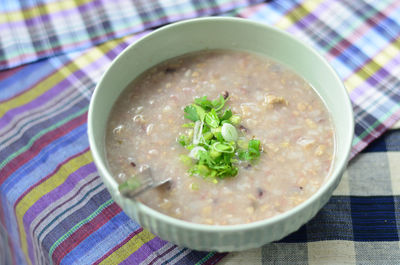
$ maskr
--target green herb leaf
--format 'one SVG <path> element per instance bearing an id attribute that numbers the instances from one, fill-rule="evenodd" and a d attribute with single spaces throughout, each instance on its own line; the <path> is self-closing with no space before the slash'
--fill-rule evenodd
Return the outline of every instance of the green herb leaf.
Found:
<path id="1" fill-rule="evenodd" d="M 239 159 L 242 160 L 246 161 L 251 160 L 251 158 L 248 151 L 243 150 L 239 150 L 238 155 Z"/>
<path id="2" fill-rule="evenodd" d="M 214 134 L 214 135 L 217 141 L 222 142 L 224 142 L 225 141 L 223 137 L 221 132 L 217 132 L 215 133 Z"/>
<path id="3" fill-rule="evenodd" d="M 201 121 L 205 121 L 204 120 L 206 114 L 206 111 L 201 107 L 197 105 L 191 105 L 195 108 L 199 118 Z"/>
<path id="4" fill-rule="evenodd" d="M 177 137 L 177 142 L 181 144 L 182 146 L 186 146 L 188 143 L 187 139 L 188 140 L 186 135 L 179 135 L 178 139 Z"/>
<path id="5" fill-rule="evenodd" d="M 204 97 L 196 98 L 195 97 L 194 103 L 198 105 L 202 107 L 202 108 L 206 110 L 210 110 L 213 106 L 212 102 L 206 98 L 208 97 L 206 96 L 202 96 Z"/>
<path id="6" fill-rule="evenodd" d="M 232 112 L 229 108 L 228 110 L 225 110 L 223 114 L 220 118 L 221 121 L 228 120 L 232 117 Z"/>
<path id="7" fill-rule="evenodd" d="M 218 111 L 222 109 L 223 108 L 226 101 L 222 95 L 221 94 L 219 98 L 212 101 L 212 104 L 216 111 Z"/>
<path id="8" fill-rule="evenodd" d="M 250 140 L 248 146 L 248 150 L 251 156 L 253 156 L 255 158 L 260 156 L 260 141 L 255 139 L 251 139 L 253 140 Z"/>
<path id="9" fill-rule="evenodd" d="M 195 122 L 196 121 L 200 120 L 200 118 L 195 107 L 192 105 L 190 105 L 185 107 L 184 112 L 187 113 L 183 116 L 186 118 Z"/>
<path id="10" fill-rule="evenodd" d="M 253 139 L 249 141 L 248 145 L 248 149 L 247 151 L 243 150 L 238 151 L 238 155 L 239 159 L 248 161 L 253 160 L 254 160 L 260 156 L 260 141 L 255 139 Z"/>
<path id="11" fill-rule="evenodd" d="M 186 113 L 184 117 L 195 122 L 196 121 L 200 120 L 203 121 L 206 114 L 205 110 L 201 107 L 197 105 L 191 104 L 193 105 L 186 106 L 184 110 L 185 114 Z"/>
<path id="12" fill-rule="evenodd" d="M 200 151 L 198 152 L 199 158 L 199 164 L 208 165 L 210 166 L 215 164 L 215 162 L 211 157 L 209 152 L 204 151 Z"/>
<path id="13" fill-rule="evenodd" d="M 206 114 L 205 117 L 205 121 L 210 127 L 215 128 L 219 127 L 220 120 L 219 119 L 215 109 L 211 109 L 211 111 Z"/>
<path id="14" fill-rule="evenodd" d="M 238 135 L 237 130 L 234 125 L 238 125 L 241 120 L 240 115 L 234 115 L 230 109 L 223 109 L 227 100 L 221 96 L 217 99 L 211 101 L 207 99 L 207 95 L 195 99 L 193 104 L 189 105 L 184 109 L 185 117 L 194 122 L 184 124 L 182 127 L 187 128 L 194 128 L 186 130 L 186 133 L 179 136 L 176 140 L 189 151 L 189 154 L 180 156 L 180 159 L 185 165 L 190 166 L 189 173 L 192 175 L 200 175 L 205 179 L 218 184 L 217 178 L 221 178 L 232 177 L 238 174 L 238 168 L 236 165 L 239 160 L 253 161 L 260 156 L 260 141 L 255 139 L 248 141 L 243 141 L 244 137 L 238 140 Z"/>

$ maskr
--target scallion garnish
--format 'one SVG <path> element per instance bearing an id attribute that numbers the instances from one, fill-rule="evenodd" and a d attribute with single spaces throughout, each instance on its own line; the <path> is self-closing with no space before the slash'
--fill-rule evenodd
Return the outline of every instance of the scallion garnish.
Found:
<path id="1" fill-rule="evenodd" d="M 232 124 L 226 123 L 225 122 L 222 126 L 221 131 L 222 137 L 227 141 L 237 141 L 238 137 L 237 131 L 235 127 Z"/>
<path id="2" fill-rule="evenodd" d="M 257 159 L 260 155 L 260 141 L 255 139 L 249 140 L 246 147 L 244 134 L 239 140 L 238 131 L 236 127 L 241 123 L 241 116 L 232 113 L 231 109 L 224 109 L 226 101 L 230 98 L 225 99 L 222 95 L 214 100 L 208 100 L 206 95 L 195 99 L 193 104 L 184 107 L 185 117 L 193 122 L 184 124 L 183 127 L 190 128 L 189 133 L 179 135 L 177 141 L 189 151 L 189 155 L 183 155 L 179 158 L 184 164 L 190 167 L 189 172 L 193 175 L 200 175 L 206 178 L 210 178 L 214 183 L 218 183 L 217 178 L 234 177 L 238 172 L 238 160 L 243 160 L 251 162 Z"/>

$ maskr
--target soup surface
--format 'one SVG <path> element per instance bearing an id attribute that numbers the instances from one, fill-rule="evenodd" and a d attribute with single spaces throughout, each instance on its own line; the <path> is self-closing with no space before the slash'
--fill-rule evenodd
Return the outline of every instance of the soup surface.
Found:
<path id="1" fill-rule="evenodd" d="M 144 167 L 150 166 L 152 173 L 156 179 L 172 178 L 171 184 L 143 193 L 139 198 L 143 203 L 158 211 L 174 217 L 192 222 L 217 225 L 243 224 L 271 217 L 295 207 L 315 193 L 328 177 L 334 155 L 334 130 L 328 111 L 319 97 L 310 85 L 295 73 L 280 64 L 262 56 L 245 52 L 220 50 L 212 50 L 189 54 L 166 61 L 146 71 L 129 85 L 117 101 L 109 118 L 106 140 L 106 151 L 110 170 L 120 184 Z M 194 98 L 205 96 L 212 99 L 228 92 L 229 96 L 226 106 L 241 117 L 241 123 L 236 127 L 250 138 L 254 137 L 261 141 L 262 150 L 259 158 L 254 163 L 238 162 L 239 171 L 236 176 L 222 179 L 215 183 L 196 175 L 192 176 L 188 173 L 188 167 L 181 162 L 179 156 L 189 152 L 176 141 L 178 135 L 188 129 L 181 126 L 189 121 L 184 118 L 183 108 L 193 102 Z"/>

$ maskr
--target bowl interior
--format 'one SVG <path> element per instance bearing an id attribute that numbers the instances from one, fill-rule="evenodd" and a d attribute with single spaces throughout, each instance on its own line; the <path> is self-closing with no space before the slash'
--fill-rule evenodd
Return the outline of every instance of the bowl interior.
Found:
<path id="1" fill-rule="evenodd" d="M 164 27 L 148 35 L 129 47 L 120 54 L 107 71 L 96 88 L 90 105 L 88 122 L 90 143 L 95 162 L 111 193 L 118 193 L 116 183 L 107 169 L 104 143 L 107 119 L 114 103 L 127 85 L 140 74 L 154 65 L 173 57 L 194 51 L 208 49 L 234 49 L 245 50 L 265 55 L 286 65 L 300 75 L 314 87 L 326 104 L 332 116 L 336 132 L 336 149 L 334 166 L 332 172 L 332 176 L 321 189 L 336 182 L 347 161 L 353 134 L 353 119 L 351 105 L 346 91 L 337 75 L 321 56 L 308 46 L 279 30 L 246 20 L 229 18 L 206 18 L 181 22 Z"/>

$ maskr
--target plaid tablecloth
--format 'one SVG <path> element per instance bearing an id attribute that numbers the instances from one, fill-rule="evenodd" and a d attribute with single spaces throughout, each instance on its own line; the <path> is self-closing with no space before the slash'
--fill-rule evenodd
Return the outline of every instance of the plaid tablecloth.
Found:
<path id="1" fill-rule="evenodd" d="M 86 0 L 74 1 L 70 0 L 12 1 L 0 0 L 0 78 L 0 264 L 172 264 L 214 264 L 224 257 L 225 253 L 205 253 L 178 247 L 160 239 L 130 220 L 112 200 L 100 180 L 90 154 L 86 132 L 86 117 L 90 97 L 96 83 L 113 58 L 128 45 L 157 26 L 174 21 L 198 16 L 211 15 L 239 16 L 279 27 L 308 42 L 324 55 L 341 76 L 350 93 L 354 108 L 356 124 L 352 155 L 354 156 L 395 123 L 400 117 L 400 2 L 395 0 L 379 1 L 335 1 L 331 0 L 295 1 L 283 0 L 266 2 L 237 0 L 126 1 Z M 240 259 L 247 263 L 253 260 L 257 264 L 399 264 L 399 200 L 400 189 L 399 174 L 399 132 L 395 131 L 368 148 L 366 153 L 354 158 L 335 195 L 316 217 L 297 232 L 282 240 L 252 251 L 230 254 L 222 262 L 233 263 Z"/>
<path id="2" fill-rule="evenodd" d="M 400 264 L 400 246 L 399 242 L 400 208 L 400 128 L 386 133 L 351 161 L 344 175 L 342 180 L 328 204 L 309 222 L 299 230 L 283 240 L 266 245 L 260 248 L 242 252 L 230 253 L 220 264 L 246 264 L 250 265 L 263 264 L 338 264 L 374 264 L 378 265 L 389 264 Z"/>

